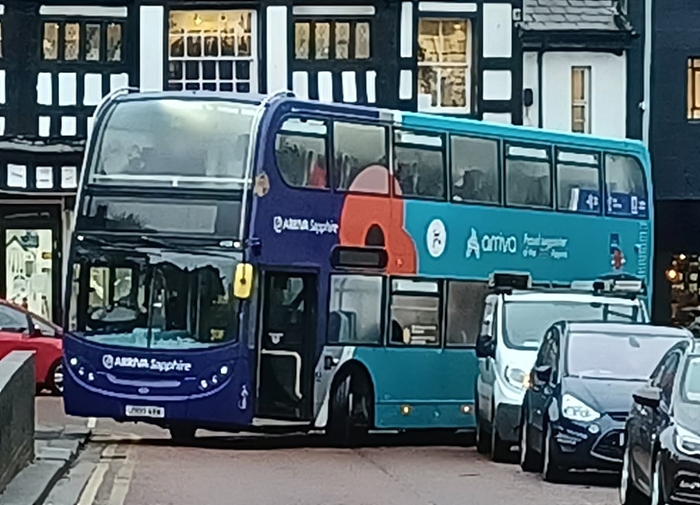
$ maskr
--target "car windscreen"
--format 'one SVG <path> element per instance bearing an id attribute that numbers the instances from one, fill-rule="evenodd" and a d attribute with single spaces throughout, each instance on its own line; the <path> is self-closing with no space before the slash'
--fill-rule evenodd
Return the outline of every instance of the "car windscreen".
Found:
<path id="1" fill-rule="evenodd" d="M 630 333 L 621 333 L 609 334 L 589 332 L 572 333 L 569 338 L 566 353 L 566 375 L 590 379 L 641 381 L 647 380 L 665 353 L 682 338 L 666 336 L 640 335 L 631 330 Z"/>
<path id="2" fill-rule="evenodd" d="M 515 300 L 505 302 L 503 310 L 503 327 L 502 332 L 506 346 L 515 349 L 537 349 L 547 330 L 553 323 L 563 320 L 576 321 L 631 322 L 644 322 L 644 313 L 639 304 L 563 301 L 535 301 Z"/>

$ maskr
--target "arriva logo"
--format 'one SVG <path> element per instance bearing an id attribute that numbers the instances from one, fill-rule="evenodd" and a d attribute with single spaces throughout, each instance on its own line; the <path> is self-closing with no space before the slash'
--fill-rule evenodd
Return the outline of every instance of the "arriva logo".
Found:
<path id="1" fill-rule="evenodd" d="M 505 236 L 501 233 L 498 234 L 484 235 L 480 238 L 476 229 L 471 227 L 470 235 L 467 241 L 466 254 L 467 259 L 473 256 L 476 259 L 480 259 L 481 255 L 487 253 L 516 254 L 518 249 L 518 244 L 517 237 L 513 235 Z"/>
<path id="2" fill-rule="evenodd" d="M 180 371 L 187 372 L 191 371 L 192 367 L 191 363 L 175 359 L 167 361 L 160 361 L 155 358 L 147 359 L 148 358 L 125 357 L 115 357 L 109 354 L 105 354 L 102 358 L 102 363 L 105 369 L 109 370 L 116 368 L 144 369 L 161 372 Z"/>

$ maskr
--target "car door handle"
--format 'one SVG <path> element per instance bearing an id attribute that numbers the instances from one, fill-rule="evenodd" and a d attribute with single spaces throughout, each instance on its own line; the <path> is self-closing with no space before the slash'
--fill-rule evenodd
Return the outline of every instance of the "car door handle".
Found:
<path id="1" fill-rule="evenodd" d="M 333 368 L 338 365 L 340 361 L 339 358 L 334 358 L 336 357 L 326 355 L 324 358 L 324 368 L 325 370 L 329 370 Z"/>

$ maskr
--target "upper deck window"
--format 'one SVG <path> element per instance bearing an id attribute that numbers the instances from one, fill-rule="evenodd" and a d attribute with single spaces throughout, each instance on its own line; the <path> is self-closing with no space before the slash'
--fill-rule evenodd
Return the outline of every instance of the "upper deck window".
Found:
<path id="1" fill-rule="evenodd" d="M 404 130 L 396 130 L 395 135 L 395 176 L 400 185 L 402 196 L 438 199 L 445 199 L 444 141 L 442 136 L 437 134 L 424 134 L 411 132 Z"/>
<path id="2" fill-rule="evenodd" d="M 631 156 L 616 154 L 605 154 L 605 172 L 607 207 L 607 213 L 611 215 L 644 218 L 648 217 L 647 193 L 644 174 L 638 160 Z"/>
<path id="3" fill-rule="evenodd" d="M 293 118 L 285 120 L 277 135 L 275 148 L 277 164 L 281 175 L 285 182 L 291 186 L 324 189 L 329 189 L 327 157 L 327 140 L 328 128 L 325 122 L 321 121 Z"/>
<path id="4" fill-rule="evenodd" d="M 452 187 L 452 200 L 458 201 L 498 203 L 500 199 L 499 176 L 499 159 L 498 152 L 499 144 L 497 140 L 451 136 L 451 165 Z"/>
<path id="5" fill-rule="evenodd" d="M 595 153 L 578 153 L 559 150 L 557 154 L 557 160 L 558 210 L 590 214 L 600 214 L 600 182 L 599 155 Z"/>
<path id="6" fill-rule="evenodd" d="M 507 205 L 547 208 L 552 206 L 552 190 L 551 186 L 552 174 L 552 168 L 548 150 L 543 148 L 507 145 L 505 175 L 506 173 L 506 201 Z"/>
<path id="7" fill-rule="evenodd" d="M 187 187 L 240 188 L 245 178 L 250 135 L 256 106 L 220 100 L 166 99 L 142 99 L 118 103 L 105 120 L 90 165 L 90 182 L 98 184 L 141 184 L 151 186 Z"/>
<path id="8" fill-rule="evenodd" d="M 356 124 L 338 122 L 334 123 L 334 184 L 336 188 L 346 190 L 361 192 L 388 194 L 388 173 L 386 129 L 381 126 Z M 385 168 L 383 170 L 377 169 L 377 166 Z"/>

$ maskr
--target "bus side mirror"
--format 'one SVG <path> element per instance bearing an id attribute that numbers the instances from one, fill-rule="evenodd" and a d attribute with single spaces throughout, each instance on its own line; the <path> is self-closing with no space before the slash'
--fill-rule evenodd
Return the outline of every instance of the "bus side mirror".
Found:
<path id="1" fill-rule="evenodd" d="M 252 289 L 253 273 L 253 265 L 246 263 L 240 263 L 236 265 L 234 277 L 234 297 L 241 299 L 247 299 L 250 297 Z"/>

